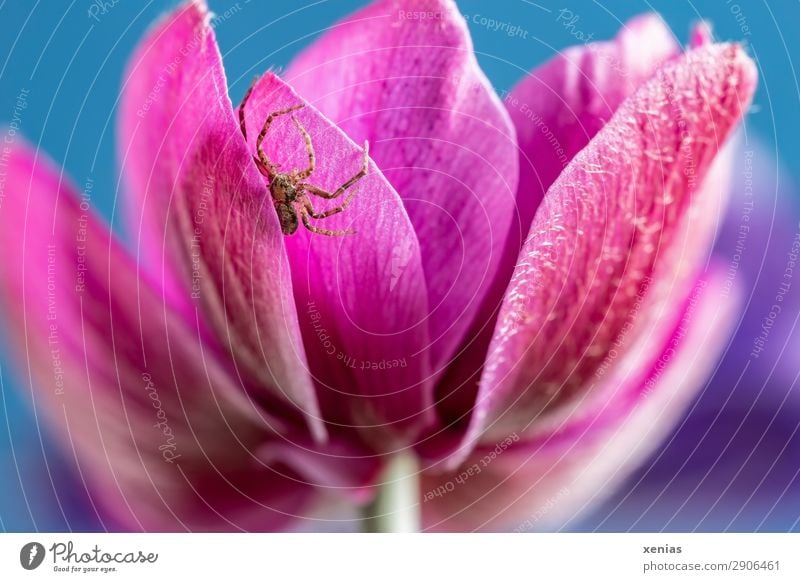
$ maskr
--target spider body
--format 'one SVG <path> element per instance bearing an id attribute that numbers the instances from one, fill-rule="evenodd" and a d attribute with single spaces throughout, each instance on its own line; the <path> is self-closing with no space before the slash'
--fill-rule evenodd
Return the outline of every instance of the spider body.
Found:
<path id="1" fill-rule="evenodd" d="M 336 236 L 356 233 L 351 230 L 329 230 L 310 224 L 310 218 L 323 219 L 341 212 L 349 205 L 356 193 L 355 189 L 341 205 L 322 212 L 316 212 L 309 199 L 308 193 L 328 200 L 337 198 L 343 194 L 368 173 L 368 143 L 365 142 L 363 163 L 361 168 L 357 173 L 334 192 L 324 190 L 305 181 L 315 171 L 316 159 L 311 137 L 296 117 L 292 115 L 292 120 L 303 138 L 310 165 L 304 170 L 293 169 L 290 173 L 277 172 L 278 165 L 272 163 L 267 157 L 263 149 L 262 144 L 272 122 L 276 117 L 289 114 L 305 106 L 301 104 L 274 112 L 268 115 L 256 141 L 256 155 L 254 160 L 261 173 L 269 179 L 269 191 L 283 234 L 290 235 L 296 233 L 300 220 L 309 231 L 329 236 Z M 246 140 L 247 134 L 244 114 L 245 106 L 255 85 L 255 80 L 245 95 L 239 110 L 240 128 Z"/>
<path id="2" fill-rule="evenodd" d="M 298 214 L 293 205 L 298 199 L 298 192 L 293 182 L 291 175 L 283 173 L 277 173 L 270 182 L 270 193 L 278 217 L 282 232 L 286 235 L 290 235 L 297 231 L 299 223 Z"/>
<path id="3" fill-rule="evenodd" d="M 296 201 L 298 197 L 298 193 L 291 176 L 289 174 L 277 173 L 271 181 L 270 184 L 270 192 L 272 197 L 276 204 Z"/>
<path id="4" fill-rule="evenodd" d="M 287 202 L 276 201 L 274 204 L 278 217 L 282 232 L 286 235 L 290 235 L 295 233 L 299 224 L 297 212 L 291 204 Z"/>

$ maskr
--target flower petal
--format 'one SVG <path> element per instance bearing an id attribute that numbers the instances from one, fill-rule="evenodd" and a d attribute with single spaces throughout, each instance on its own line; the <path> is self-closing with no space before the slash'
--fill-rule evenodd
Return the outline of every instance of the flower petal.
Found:
<path id="1" fill-rule="evenodd" d="M 706 21 L 699 21 L 692 28 L 690 36 L 690 48 L 697 48 L 712 43 L 714 38 L 713 35 L 713 30 L 710 22 Z"/>
<path id="2" fill-rule="evenodd" d="M 584 528 L 620 531 L 632 529 L 640 531 L 785 531 L 794 526 L 800 500 L 800 433 L 797 429 L 800 412 L 800 392 L 795 382 L 798 371 L 796 356 L 800 339 L 795 317 L 800 310 L 800 287 L 779 284 L 790 280 L 800 245 L 800 209 L 797 190 L 768 149 L 748 132 L 747 141 L 737 140 L 734 157 L 737 162 L 731 203 L 715 247 L 715 258 L 725 266 L 724 296 L 739 290 L 744 306 L 736 331 L 712 379 L 668 443 L 605 505 L 580 524 Z"/>
<path id="3" fill-rule="evenodd" d="M 46 414 L 67 453 L 73 455 L 95 501 L 126 528 L 151 530 L 214 529 L 277 529 L 302 508 L 315 489 L 285 465 L 262 463 L 253 453 L 267 442 L 292 447 L 277 434 L 303 433 L 303 416 L 284 411 L 279 419 L 265 414 L 256 393 L 251 400 L 241 386 L 233 384 L 229 366 L 201 339 L 198 324 L 178 317 L 147 282 L 139 278 L 134 264 L 78 195 L 40 155 L 18 144 L 10 154 L 4 200 L 0 212 L 0 299 L 27 383 L 31 385 L 37 407 Z M 269 409 L 280 411 L 278 403 L 270 403 Z"/>
<path id="4" fill-rule="evenodd" d="M 659 320 L 685 298 L 698 264 L 710 248 L 710 238 L 720 214 L 720 198 L 697 190 L 719 148 L 745 110 L 754 92 L 756 73 L 752 62 L 737 45 L 712 45 L 688 53 L 681 59 L 667 65 L 621 107 L 610 122 L 576 158 L 552 186 L 534 220 L 499 317 L 481 384 L 468 442 L 489 428 L 497 434 L 526 430 L 537 418 L 590 389 L 590 380 L 612 348 L 622 353 L 657 326 Z"/>
<path id="5" fill-rule="evenodd" d="M 407 442 L 433 421 L 432 392 L 428 354 L 427 293 L 418 242 L 401 200 L 371 160 L 367 174 L 337 200 L 324 200 L 307 193 L 308 199 L 317 212 L 336 207 L 352 195 L 352 203 L 342 212 L 324 219 L 309 219 L 314 227 L 336 230 L 352 230 L 356 233 L 330 237 L 302 228 L 285 238 L 306 349 L 327 421 L 370 434 L 369 444 L 380 449 L 394 447 L 397 439 Z M 306 182 L 332 193 L 362 169 L 365 152 L 275 75 L 268 73 L 254 87 L 245 107 L 245 121 L 252 154 L 257 152 L 257 135 L 271 113 L 299 105 L 306 105 L 292 115 L 308 133 L 316 156 L 316 167 Z M 288 114 L 275 119 L 263 143 L 264 155 L 283 172 L 307 168 L 310 160 L 302 134 Z M 276 211 L 270 199 L 261 210 L 264 222 L 277 222 Z M 264 189 L 270 180 L 264 177 Z"/>
<path id="6" fill-rule="evenodd" d="M 465 21 L 452 0 L 380 0 L 338 24 L 292 63 L 285 78 L 306 98 L 343 129 L 355 142 L 370 141 L 372 157 L 402 198 L 420 242 L 431 310 L 430 321 L 434 370 L 440 371 L 453 355 L 479 311 L 488 283 L 495 277 L 513 213 L 518 171 L 517 147 L 510 118 L 477 63 Z M 414 20 L 411 14 L 428 14 L 434 17 Z"/>
<path id="7" fill-rule="evenodd" d="M 193 315 L 197 310 L 192 301 L 199 302 L 208 319 L 245 374 L 258 379 L 266 388 L 305 411 L 311 431 L 321 440 L 324 431 L 302 344 L 282 234 L 273 214 L 262 220 L 262 205 L 270 200 L 248 151 L 226 91 L 226 79 L 205 3 L 192 1 L 179 8 L 146 36 L 129 65 L 122 101 L 120 123 L 120 150 L 137 237 L 147 272 L 160 279 L 174 275 L 172 299 Z"/>
<path id="8" fill-rule="evenodd" d="M 491 444 L 484 443 L 473 451 L 463 464 L 451 472 L 442 474 L 426 473 L 421 486 L 424 524 L 427 530 L 452 531 L 513 529 L 521 530 L 558 528 L 607 496 L 665 437 L 685 410 L 710 372 L 734 322 L 740 302 L 729 296 L 721 301 L 724 275 L 721 268 L 714 267 L 707 277 L 699 281 L 684 307 L 682 315 L 663 351 L 649 362 L 649 367 L 635 376 L 615 378 L 618 392 L 590 410 L 576 410 L 546 435 L 525 441 L 517 433 Z"/>
<path id="9" fill-rule="evenodd" d="M 475 327 L 474 340 L 457 362 L 448 378 L 449 392 L 442 395 L 438 406 L 449 423 L 456 424 L 469 417 L 474 404 L 478 381 L 495 325 L 498 310 L 517 262 L 522 243 L 544 194 L 575 155 L 582 150 L 611 117 L 624 100 L 653 75 L 657 68 L 680 53 L 680 48 L 659 16 L 649 14 L 630 19 L 613 40 L 570 47 L 533 71 L 517 85 L 504 100 L 515 126 L 519 143 L 520 175 L 516 213 L 497 276 L 492 283 L 481 312 L 484 317 Z"/>
<path id="10" fill-rule="evenodd" d="M 520 210 L 521 232 L 526 232 L 545 193 L 571 160 L 607 123 L 624 100 L 634 93 L 662 64 L 680 54 L 680 49 L 669 30 L 658 15 L 648 14 L 633 19 L 625 24 L 614 40 L 570 47 L 534 71 L 517 85 L 505 101 L 516 128 L 521 155 L 518 203 Z"/>

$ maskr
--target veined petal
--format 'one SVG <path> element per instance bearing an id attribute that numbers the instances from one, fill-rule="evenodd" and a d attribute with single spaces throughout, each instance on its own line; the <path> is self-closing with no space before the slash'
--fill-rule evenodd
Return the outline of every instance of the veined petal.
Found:
<path id="1" fill-rule="evenodd" d="M 504 100 L 515 126 L 519 144 L 520 176 L 514 219 L 497 276 L 492 282 L 481 311 L 483 319 L 476 324 L 472 343 L 458 360 L 447 379 L 446 393 L 442 395 L 439 407 L 448 422 L 457 423 L 467 419 L 474 404 L 478 381 L 494 328 L 499 308 L 518 259 L 522 243 L 544 194 L 568 164 L 611 118 L 622 102 L 636 91 L 662 64 L 680 54 L 680 48 L 659 16 L 649 13 L 627 21 L 614 40 L 570 47 L 527 75 Z"/>
<path id="2" fill-rule="evenodd" d="M 468 442 L 490 429 L 495 434 L 528 430 L 541 415 L 586 392 L 596 371 L 613 346 L 621 353 L 657 325 L 685 296 L 698 264 L 710 249 L 710 239 L 720 215 L 720 198 L 697 191 L 720 147 L 743 113 L 755 91 L 756 73 L 753 63 L 737 45 L 711 45 L 690 52 L 659 70 L 658 75 L 633 95 L 555 182 L 536 215 L 503 305 L 484 371 Z"/>
<path id="3" fill-rule="evenodd" d="M 341 487 L 341 478 L 328 483 L 310 483 L 287 463 L 265 462 L 254 453 L 267 444 L 293 449 L 297 444 L 279 435 L 306 434 L 301 414 L 282 413 L 279 418 L 264 412 L 258 393 L 249 399 L 245 387 L 233 383 L 229 364 L 203 342 L 198 322 L 179 318 L 148 283 L 138 277 L 136 267 L 111 234 L 41 154 L 16 144 L 9 159 L 5 195 L 0 213 L 0 295 L 9 333 L 17 348 L 25 380 L 31 387 L 37 407 L 46 414 L 66 453 L 73 456 L 93 498 L 117 522 L 130 529 L 158 530 L 279 529 L 302 510 L 316 486 Z"/>
<path id="4" fill-rule="evenodd" d="M 370 435 L 368 444 L 382 450 L 410 440 L 433 421 L 432 388 L 428 351 L 427 294 L 418 241 L 400 198 L 370 159 L 367 174 L 334 200 L 325 200 L 306 191 L 308 199 L 317 213 L 351 201 L 343 211 L 326 218 L 309 218 L 310 225 L 330 230 L 350 230 L 356 233 L 330 236 L 309 231 L 301 224 L 296 232 L 285 237 L 304 340 L 326 421 Z M 298 124 L 308 133 L 316 158 L 315 169 L 305 181 L 332 194 L 362 169 L 366 152 L 275 75 L 268 73 L 256 83 L 245 107 L 245 119 L 251 154 L 256 155 L 258 134 L 271 113 L 304 104 L 303 108 L 274 119 L 263 142 L 263 150 L 270 164 L 280 164 L 279 171 L 305 170 L 309 165 L 309 154 Z M 271 199 L 259 209 L 265 222 L 278 220 Z M 264 188 L 270 181 L 265 175 Z"/>
<path id="5" fill-rule="evenodd" d="M 302 96 L 339 125 L 355 142 L 371 141 L 371 156 L 403 200 L 420 243 L 429 296 L 432 362 L 435 372 L 446 367 L 478 313 L 489 282 L 495 278 L 514 209 L 518 169 L 517 146 L 510 118 L 476 61 L 466 23 L 452 0 L 379 0 L 340 23 L 294 60 L 285 77 Z M 413 14 L 434 15 L 423 19 L 412 19 Z"/>
<path id="6" fill-rule="evenodd" d="M 574 523 L 581 531 L 784 531 L 791 527 L 800 501 L 800 433 L 795 430 L 800 412 L 796 357 L 800 340 L 795 318 L 800 308 L 800 286 L 782 287 L 779 313 L 773 313 L 778 281 L 789 281 L 786 272 L 800 247 L 798 191 L 768 148 L 750 133 L 741 132 L 727 147 L 735 160 L 730 204 L 714 248 L 714 260 L 725 267 L 721 301 L 735 292 L 742 300 L 735 332 L 705 389 L 671 437 L 598 511 Z"/>
<path id="7" fill-rule="evenodd" d="M 661 352 L 651 359 L 648 366 L 632 375 L 620 374 L 608 381 L 617 389 L 594 407 L 576 409 L 546 434 L 527 441 L 517 432 L 491 443 L 484 442 L 456 469 L 445 474 L 426 473 L 421 485 L 424 527 L 428 530 L 447 531 L 554 529 L 560 527 L 591 506 L 605 499 L 661 442 L 687 408 L 709 374 L 723 348 L 741 302 L 738 296 L 724 295 L 724 270 L 715 266 L 707 276 L 697 282 L 689 298 L 682 307 L 682 315 Z"/>
<path id="8" fill-rule="evenodd" d="M 650 385 L 643 387 L 630 379 L 636 379 L 652 368 L 654 362 L 675 343 L 676 325 L 684 335 L 688 324 L 694 320 L 687 317 L 686 312 L 689 307 L 694 308 L 697 298 L 691 297 L 687 300 L 684 288 L 679 279 L 673 280 L 673 287 L 650 305 L 647 328 L 637 329 L 645 305 L 644 300 L 654 281 L 648 278 L 643 281 L 643 291 L 638 295 L 617 337 L 606 352 L 580 395 L 568 400 L 564 406 L 556 406 L 542 413 L 525 433 L 529 438 L 549 434 L 568 419 L 594 415 L 612 399 L 623 410 L 627 403 L 633 403 L 652 389 Z M 716 156 L 701 186 L 694 195 L 715 203 L 706 205 L 704 211 L 708 216 L 717 218 L 710 227 L 715 231 L 721 227 L 730 190 L 731 159 L 736 143 L 731 139 Z M 705 281 L 701 279 L 695 286 L 695 296 L 705 288 Z M 713 276 L 718 278 L 721 268 L 714 260 Z M 627 336 L 632 333 L 636 334 L 634 343 L 626 344 Z M 729 294 L 736 300 L 736 289 L 731 288 Z"/>
<path id="9" fill-rule="evenodd" d="M 128 203 L 146 271 L 157 278 L 175 276 L 178 300 L 198 302 L 225 347 L 234 355 L 243 375 L 256 378 L 264 387 L 305 412 L 311 430 L 318 439 L 324 438 L 324 431 L 301 339 L 282 234 L 274 213 L 263 213 L 264 204 L 271 210 L 270 198 L 249 153 L 228 97 L 222 62 L 204 2 L 186 2 L 146 36 L 129 65 L 121 105 L 119 149 L 128 190 Z M 198 306 L 191 304 L 183 309 L 194 314 Z"/>
<path id="10" fill-rule="evenodd" d="M 662 64 L 680 54 L 680 48 L 659 15 L 648 14 L 632 19 L 624 25 L 614 40 L 570 47 L 534 71 L 516 86 L 505 102 L 517 131 L 520 153 L 520 183 L 518 199 L 522 232 L 526 232 L 545 193 L 573 158 L 602 129 L 625 99 L 634 93 Z"/>

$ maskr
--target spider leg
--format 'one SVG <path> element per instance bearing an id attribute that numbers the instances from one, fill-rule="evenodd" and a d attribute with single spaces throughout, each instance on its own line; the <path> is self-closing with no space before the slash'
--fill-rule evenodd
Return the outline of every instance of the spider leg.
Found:
<path id="1" fill-rule="evenodd" d="M 315 153 L 313 147 L 311 138 L 309 134 L 296 117 L 292 115 L 292 119 L 304 139 L 305 145 L 309 160 L 309 165 L 307 169 L 299 172 L 297 176 L 299 180 L 303 180 L 309 177 L 315 171 Z"/>
<path id="2" fill-rule="evenodd" d="M 276 169 L 279 165 L 273 166 L 265 166 L 261 159 L 257 156 L 253 156 L 253 159 L 260 173 L 271 180 L 275 177 Z"/>
<path id="3" fill-rule="evenodd" d="M 311 217 L 317 219 L 323 219 L 339 213 L 345 210 L 349 206 L 358 191 L 354 190 L 340 206 L 321 212 L 315 212 L 311 203 L 306 197 L 304 201 L 303 205 Z"/>
<path id="4" fill-rule="evenodd" d="M 263 141 L 272 123 L 276 117 L 290 113 L 304 107 L 303 103 L 291 107 L 273 112 L 269 114 L 264 123 L 263 127 L 256 140 L 256 150 L 260 164 L 260 168 L 271 180 L 277 172 L 278 165 L 271 163 L 262 148 Z"/>
<path id="5" fill-rule="evenodd" d="M 368 171 L 369 151 L 369 143 L 365 141 L 363 164 L 361 170 L 341 186 L 334 192 L 328 192 L 316 186 L 309 184 L 304 184 L 304 189 L 317 196 L 326 199 L 334 199 L 341 195 L 359 180 L 366 176 Z"/>
<path id="6" fill-rule="evenodd" d="M 247 134 L 245 118 L 245 107 L 260 77 L 259 76 L 255 76 L 244 96 L 239 107 L 239 117 L 240 129 L 246 140 L 247 138 Z"/>
<path id="7" fill-rule="evenodd" d="M 316 218 L 324 218 L 340 212 L 346 207 L 346 203 L 340 207 L 329 210 L 318 214 L 314 212 L 309 201 L 307 199 L 300 209 L 301 218 L 304 225 L 311 232 L 328 236 L 340 236 L 344 235 L 355 234 L 355 230 L 331 230 L 317 227 L 311 224 L 309 220 L 309 216 Z"/>

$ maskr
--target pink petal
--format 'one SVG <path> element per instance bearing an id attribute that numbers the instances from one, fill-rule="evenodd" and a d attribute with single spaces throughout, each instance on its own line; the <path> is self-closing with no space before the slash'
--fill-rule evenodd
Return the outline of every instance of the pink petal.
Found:
<path id="1" fill-rule="evenodd" d="M 350 229 L 356 233 L 332 237 L 313 233 L 300 226 L 296 232 L 285 237 L 305 344 L 327 420 L 344 428 L 353 427 L 370 436 L 369 445 L 381 449 L 393 447 L 398 438 L 406 443 L 433 421 L 427 322 L 428 303 L 418 241 L 399 197 L 371 160 L 367 175 L 349 191 L 356 192 L 351 204 L 340 214 L 310 221 L 318 227 L 335 230 Z M 365 152 L 310 104 L 293 114 L 309 133 L 316 155 L 316 169 L 306 181 L 331 193 L 361 169 Z M 258 81 L 247 103 L 245 116 L 251 153 L 256 154 L 256 138 L 270 113 L 306 102 L 272 73 Z M 289 114 L 275 119 L 263 144 L 266 156 L 284 172 L 308 167 L 309 159 L 302 137 Z M 333 202 L 308 195 L 317 212 L 342 204 L 348 193 Z M 278 221 L 271 200 L 263 205 L 264 222 Z M 265 176 L 264 189 L 270 181 Z"/>
<path id="2" fill-rule="evenodd" d="M 187 322 L 177 316 L 146 281 L 139 279 L 135 265 L 76 192 L 45 159 L 27 147 L 15 146 L 9 157 L 3 203 L 0 212 L 0 299 L 25 380 L 68 455 L 73 455 L 92 498 L 127 529 L 161 530 L 278 529 L 301 512 L 317 486 L 340 489 L 347 474 L 354 494 L 364 487 L 355 480 L 369 472 L 359 460 L 339 464 L 340 475 L 323 483 L 308 480 L 289 463 L 264 461 L 255 454 L 266 445 L 291 451 L 301 445 L 278 435 L 304 434 L 302 416 L 290 414 L 256 392 L 249 399 L 242 387 L 233 382 L 228 365 L 201 339 L 197 320 Z M 280 419 L 267 415 L 259 402 L 267 400 L 265 408 L 282 413 Z"/>
<path id="3" fill-rule="evenodd" d="M 680 53 L 680 48 L 659 15 L 647 14 L 633 19 L 626 23 L 613 41 L 571 47 L 534 71 L 517 85 L 505 102 L 517 131 L 521 154 L 520 167 L 520 186 L 518 200 L 523 233 L 527 231 L 535 211 L 547 190 L 572 159 L 602 129 L 625 99 L 632 94 L 664 63 Z"/>
<path id="4" fill-rule="evenodd" d="M 504 303 L 484 372 L 468 442 L 488 429 L 493 435 L 526 430 L 544 414 L 586 392 L 612 348 L 622 353 L 662 323 L 687 293 L 697 265 L 707 253 L 720 210 L 720 197 L 697 189 L 722 143 L 743 114 L 755 90 L 756 74 L 752 61 L 736 45 L 711 45 L 694 51 L 666 66 L 621 107 L 610 122 L 576 158 L 554 184 L 537 212 Z"/>
<path id="5" fill-rule="evenodd" d="M 662 352 L 649 360 L 647 368 L 632 376 L 619 375 L 608 381 L 617 389 L 590 410 L 577 410 L 565 417 L 545 435 L 525 442 L 518 433 L 476 448 L 460 467 L 446 474 L 427 473 L 420 486 L 425 530 L 446 531 L 556 529 L 613 493 L 618 485 L 660 444 L 684 412 L 711 371 L 733 325 L 740 301 L 724 295 L 725 277 L 723 268 L 714 268 L 710 274 L 696 285 L 690 299 L 684 303 L 680 318 Z"/>
<path id="6" fill-rule="evenodd" d="M 194 314 L 199 306 L 220 337 L 220 342 L 234 354 L 243 374 L 257 379 L 270 393 L 279 395 L 305 412 L 312 431 L 320 440 L 325 434 L 303 349 L 282 235 L 261 177 L 253 164 L 226 91 L 226 79 L 206 7 L 202 1 L 184 4 L 148 34 L 130 63 L 122 99 L 120 123 L 120 148 L 130 207 L 145 269 L 157 279 L 176 279 L 171 299 L 181 302 L 184 311 Z"/>
<path id="7" fill-rule="evenodd" d="M 614 40 L 575 46 L 567 49 L 526 76 L 506 98 L 505 103 L 516 128 L 519 145 L 520 175 L 516 214 L 498 273 L 485 300 L 484 319 L 476 329 L 475 340 L 457 363 L 449 380 L 451 393 L 439 404 L 446 418 L 457 420 L 468 416 L 473 404 L 482 365 L 492 336 L 498 309 L 517 261 L 522 243 L 544 194 L 572 159 L 608 121 L 623 101 L 651 76 L 658 67 L 681 52 L 659 15 L 647 14 L 628 21 Z"/>
<path id="8" fill-rule="evenodd" d="M 431 310 L 430 322 L 434 370 L 441 370 L 453 355 L 478 313 L 489 281 L 495 278 L 513 212 L 517 181 L 517 150 L 512 122 L 477 63 L 465 21 L 452 0 L 420 0 L 413 2 L 380 0 L 338 24 L 292 63 L 285 77 L 296 90 L 342 128 L 355 142 L 371 141 L 373 158 L 402 198 L 420 242 Z M 432 15 L 423 19 L 411 19 L 411 13 Z"/>
<path id="9" fill-rule="evenodd" d="M 700 47 L 713 42 L 713 30 L 711 24 L 707 21 L 700 21 L 693 26 L 690 37 L 690 47 L 695 48 Z"/>

